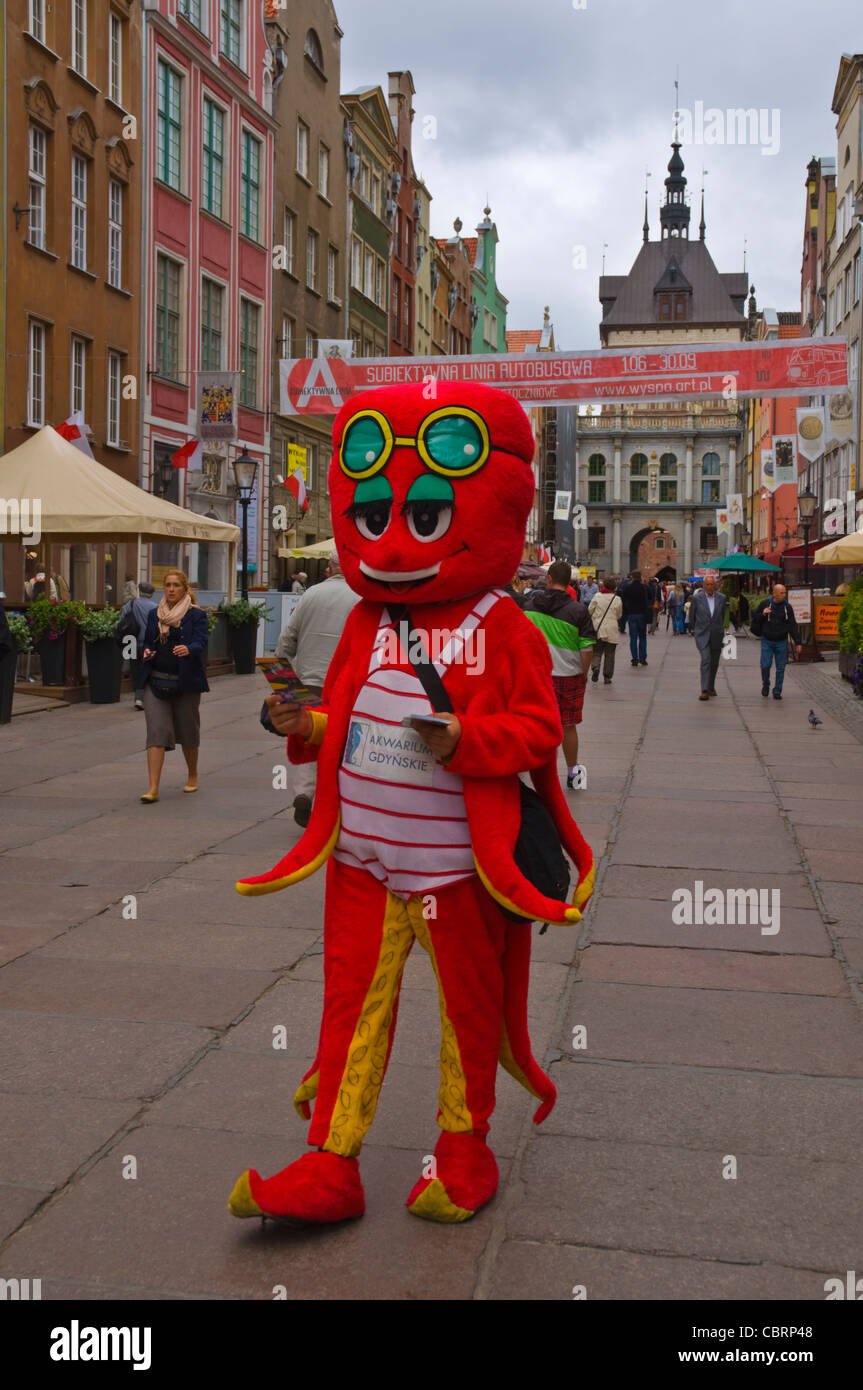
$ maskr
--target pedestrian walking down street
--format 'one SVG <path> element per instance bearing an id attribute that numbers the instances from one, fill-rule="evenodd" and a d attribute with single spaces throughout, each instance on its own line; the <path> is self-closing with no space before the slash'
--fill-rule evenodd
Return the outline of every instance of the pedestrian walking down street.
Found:
<path id="1" fill-rule="evenodd" d="M 685 592 L 682 584 L 675 584 L 668 595 L 667 605 L 671 619 L 673 636 L 683 635 L 686 629 L 685 598 Z"/>
<path id="2" fill-rule="evenodd" d="M 592 658 L 595 635 L 587 607 L 579 601 L 572 600 L 566 592 L 571 580 L 571 567 L 566 561 L 552 563 L 547 573 L 547 586 L 545 592 L 533 592 L 528 597 L 524 613 L 540 630 L 548 641 L 552 659 L 552 679 L 563 728 L 563 751 L 567 768 L 567 789 L 573 789 L 575 776 L 578 769 L 579 742 L 577 725 L 581 722 L 588 669 Z"/>
<path id="3" fill-rule="evenodd" d="M 727 602 L 726 596 L 717 590 L 715 576 L 708 576 L 704 581 L 703 588 L 693 596 L 689 616 L 689 625 L 701 656 L 701 691 L 699 698 L 702 702 L 716 696 L 715 681 L 722 650 Z"/>
<path id="4" fill-rule="evenodd" d="M 275 654 L 282 660 L 290 660 L 301 681 L 310 688 L 316 700 L 320 700 L 328 668 L 343 631 L 348 616 L 360 597 L 347 584 L 341 571 L 338 555 L 334 551 L 330 557 L 324 581 L 308 590 L 296 605 L 290 618 L 278 641 Z M 303 828 L 309 823 L 316 787 L 316 762 L 298 764 L 294 769 L 294 820 Z M 270 706 L 278 701 L 278 696 L 270 696 L 267 702 Z M 270 731 L 278 732 L 268 724 Z"/>
<path id="5" fill-rule="evenodd" d="M 618 591 L 622 602 L 624 618 L 629 632 L 631 659 L 631 666 L 647 665 L 647 630 L 648 620 L 652 611 L 649 587 L 642 582 L 640 571 L 634 570 Z"/>
<path id="6" fill-rule="evenodd" d="M 599 586 L 594 578 L 590 577 L 581 581 L 578 587 L 580 601 L 589 607 L 589 604 L 599 591 Z"/>
<path id="7" fill-rule="evenodd" d="M 291 586 L 290 592 L 294 594 L 301 595 L 305 594 L 308 584 L 308 573 L 300 571 L 294 577 Z"/>
<path id="8" fill-rule="evenodd" d="M 648 619 L 650 635 L 654 635 L 657 630 L 660 612 L 662 608 L 662 593 L 661 586 L 657 580 L 651 579 L 646 583 L 650 593 L 650 608 Z"/>
<path id="9" fill-rule="evenodd" d="M 143 662 L 141 655 L 143 650 L 147 623 L 150 613 L 156 609 L 157 605 L 153 599 L 154 586 L 146 581 L 142 581 L 137 587 L 138 593 L 127 601 L 122 610 L 121 620 L 129 615 L 137 624 L 136 639 L 136 655 L 130 659 L 130 663 L 134 687 L 133 706 L 136 710 L 144 710 L 142 695 Z"/>
<path id="10" fill-rule="evenodd" d="M 623 604 L 617 593 L 617 581 L 613 577 L 603 581 L 599 591 L 590 601 L 588 610 L 596 635 L 591 665 L 591 680 L 598 683 L 601 665 L 605 685 L 612 683 L 617 645 L 621 639 L 620 622 L 623 615 Z"/>
<path id="11" fill-rule="evenodd" d="M 148 615 L 142 655 L 142 693 L 147 729 L 147 760 L 150 783 L 148 791 L 139 798 L 146 804 L 159 801 L 159 786 L 166 751 L 173 751 L 178 741 L 182 747 L 188 774 L 184 792 L 192 793 L 198 790 L 198 755 L 200 739 L 200 694 L 209 690 L 203 662 L 208 642 L 208 623 L 206 613 L 194 604 L 186 573 L 172 568 L 165 576 L 163 597 Z"/>
<path id="12" fill-rule="evenodd" d="M 796 618 L 787 597 L 787 589 L 783 584 L 778 583 L 773 586 L 772 597 L 761 602 L 755 612 L 751 626 L 752 634 L 761 638 L 761 657 L 762 697 L 767 698 L 770 693 L 770 675 L 773 662 L 776 668 L 773 693 L 774 700 L 781 700 L 785 669 L 787 661 L 789 636 L 795 645 L 797 656 L 801 653 L 800 634 Z"/>

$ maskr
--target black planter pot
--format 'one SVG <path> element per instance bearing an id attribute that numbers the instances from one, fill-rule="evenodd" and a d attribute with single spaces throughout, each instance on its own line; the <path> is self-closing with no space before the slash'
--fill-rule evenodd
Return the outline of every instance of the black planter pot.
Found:
<path id="1" fill-rule="evenodd" d="M 236 674 L 253 674 L 255 670 L 255 656 L 257 629 L 257 624 L 250 621 L 238 627 L 234 626 L 230 628 L 233 657 Z"/>
<path id="2" fill-rule="evenodd" d="M 65 668 L 65 635 L 51 641 L 46 635 L 38 642 L 34 644 L 40 660 L 42 685 L 63 685 Z"/>
<path id="3" fill-rule="evenodd" d="M 15 678 L 17 662 L 17 651 L 13 650 L 7 654 L 0 657 L 0 724 L 5 724 L 11 722 Z"/>
<path id="4" fill-rule="evenodd" d="M 87 664 L 90 699 L 90 703 L 117 703 L 120 699 L 123 660 L 122 649 L 112 637 L 86 643 Z"/>

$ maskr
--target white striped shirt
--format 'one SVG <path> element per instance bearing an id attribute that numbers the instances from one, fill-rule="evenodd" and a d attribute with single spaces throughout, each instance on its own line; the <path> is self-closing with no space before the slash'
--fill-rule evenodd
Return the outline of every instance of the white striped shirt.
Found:
<path id="1" fill-rule="evenodd" d="M 392 618 L 384 609 L 373 648 L 366 680 L 355 701 L 339 776 L 341 828 L 333 856 L 340 862 L 365 869 L 401 898 L 430 893 L 476 874 L 461 778 L 436 761 L 418 733 L 401 725 L 403 717 L 433 713 L 433 708 L 400 645 L 397 665 L 392 665 Z M 501 594 L 492 590 L 479 598 L 434 664 L 440 677 L 462 656 L 465 638 L 476 629 Z"/>

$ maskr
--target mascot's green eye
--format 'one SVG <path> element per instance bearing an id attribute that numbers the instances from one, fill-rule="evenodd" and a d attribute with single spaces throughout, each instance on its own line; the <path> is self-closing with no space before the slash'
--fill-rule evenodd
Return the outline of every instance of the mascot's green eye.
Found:
<path id="1" fill-rule="evenodd" d="M 452 476 L 463 476 L 477 471 L 488 459 L 490 448 L 488 429 L 483 419 L 475 412 L 463 407 L 447 407 L 432 414 L 422 423 L 417 442 L 418 450 L 425 463 L 436 472 Z"/>
<path id="2" fill-rule="evenodd" d="M 384 467 L 391 453 L 394 443 L 393 431 L 385 417 L 378 411 L 367 411 L 357 415 L 347 425 L 342 440 L 340 452 L 340 464 L 343 471 L 353 478 L 370 477 Z"/>

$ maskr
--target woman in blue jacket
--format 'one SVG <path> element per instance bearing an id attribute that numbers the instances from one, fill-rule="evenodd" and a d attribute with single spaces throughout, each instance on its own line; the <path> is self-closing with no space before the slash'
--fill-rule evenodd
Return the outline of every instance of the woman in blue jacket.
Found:
<path id="1" fill-rule="evenodd" d="M 183 790 L 189 794 L 198 790 L 197 762 L 200 737 L 199 705 L 201 693 L 209 690 L 203 663 L 208 641 L 208 623 L 206 613 L 194 604 L 186 573 L 172 568 L 165 576 L 163 596 L 157 608 L 148 615 L 142 658 L 141 688 L 147 727 L 147 761 L 150 784 L 140 801 L 150 804 L 159 800 L 159 784 L 166 751 L 172 751 L 177 743 L 181 745 L 188 769 L 188 778 Z"/>

